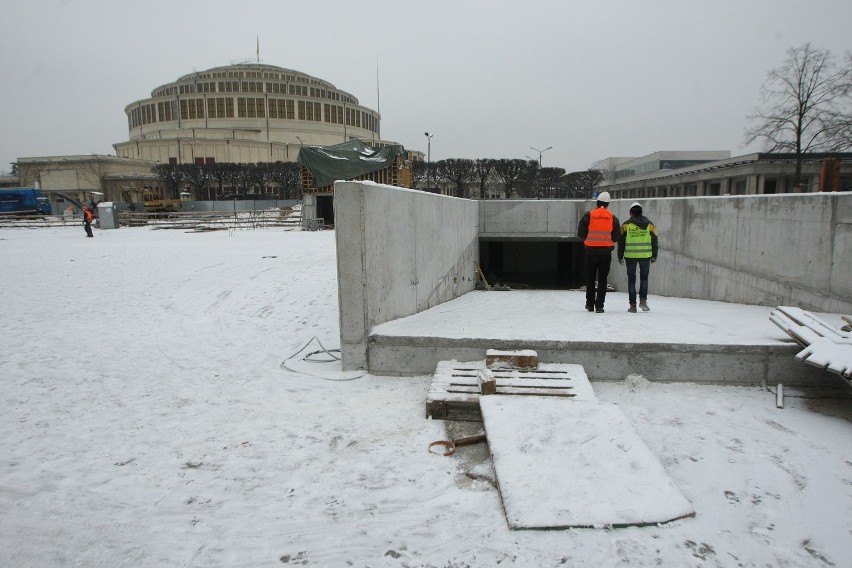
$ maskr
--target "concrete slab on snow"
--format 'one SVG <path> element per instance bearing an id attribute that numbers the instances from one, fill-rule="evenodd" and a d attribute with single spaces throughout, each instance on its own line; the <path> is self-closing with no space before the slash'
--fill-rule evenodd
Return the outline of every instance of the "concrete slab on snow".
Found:
<path id="1" fill-rule="evenodd" d="M 562 398 L 494 396 L 481 397 L 480 404 L 484 425 L 508 524 L 513 529 L 555 529 L 577 527 L 640 526 L 667 522 L 694 515 L 694 510 L 617 406 L 596 401 L 580 401 Z"/>

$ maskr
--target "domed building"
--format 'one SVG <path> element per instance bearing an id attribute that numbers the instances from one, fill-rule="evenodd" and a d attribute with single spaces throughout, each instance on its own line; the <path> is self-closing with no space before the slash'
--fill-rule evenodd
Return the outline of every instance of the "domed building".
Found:
<path id="1" fill-rule="evenodd" d="M 391 144 L 380 141 L 380 117 L 378 112 L 359 104 L 357 98 L 326 81 L 297 71 L 259 63 L 242 63 L 192 73 L 154 89 L 150 97 L 129 104 L 125 109 L 128 121 L 129 141 L 113 144 L 117 157 L 176 164 L 228 162 L 232 163 L 295 162 L 301 145 L 327 146 L 358 139 L 372 146 Z"/>

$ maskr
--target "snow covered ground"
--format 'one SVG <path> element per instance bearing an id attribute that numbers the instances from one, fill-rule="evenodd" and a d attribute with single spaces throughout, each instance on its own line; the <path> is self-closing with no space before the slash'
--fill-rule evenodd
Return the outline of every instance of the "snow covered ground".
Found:
<path id="1" fill-rule="evenodd" d="M 462 448 L 451 458 L 426 451 L 430 442 L 447 438 L 446 423 L 423 418 L 430 377 L 400 378 L 340 373 L 335 363 L 308 363 L 293 355 L 314 337 L 328 349 L 339 346 L 334 233 L 269 229 L 198 233 L 140 228 L 99 231 L 89 240 L 78 225 L 67 228 L 0 230 L 2 310 L 0 356 L 0 566 L 354 566 L 358 567 L 601 566 L 852 566 L 852 401 L 799 398 L 791 391 L 782 410 L 768 389 L 659 384 L 634 376 L 617 383 L 593 384 L 599 400 L 618 404 L 696 512 L 696 517 L 646 528 L 509 531 L 497 490 L 487 481 L 471 481 L 464 472 L 484 456 L 484 447 Z M 320 349 L 316 340 L 304 352 Z"/>

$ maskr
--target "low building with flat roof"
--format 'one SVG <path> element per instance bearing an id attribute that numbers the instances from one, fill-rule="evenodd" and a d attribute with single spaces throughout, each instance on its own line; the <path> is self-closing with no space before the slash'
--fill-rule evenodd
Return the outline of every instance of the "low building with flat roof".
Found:
<path id="1" fill-rule="evenodd" d="M 646 157 L 616 162 L 614 173 L 610 171 L 596 189 L 610 192 L 613 198 L 636 199 L 640 198 L 793 193 L 852 190 L 852 153 L 808 153 L 801 156 L 801 176 L 799 185 L 795 187 L 796 155 L 791 153 L 754 153 L 741 156 L 699 160 L 692 152 L 680 156 L 682 164 L 678 165 L 671 154 L 659 152 Z M 602 160 L 596 164 L 607 165 L 612 163 Z"/>

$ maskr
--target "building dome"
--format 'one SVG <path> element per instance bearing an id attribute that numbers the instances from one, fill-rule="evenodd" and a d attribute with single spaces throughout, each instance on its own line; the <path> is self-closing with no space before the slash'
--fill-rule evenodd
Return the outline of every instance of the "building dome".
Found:
<path id="1" fill-rule="evenodd" d="M 380 139 L 380 116 L 377 112 L 359 104 L 358 99 L 328 82 L 297 71 L 259 63 L 242 63 L 186 74 L 176 81 L 154 88 L 150 97 L 129 104 L 125 109 L 128 121 L 129 141 L 115 144 L 116 156 L 165 163 L 206 163 L 221 162 L 244 163 L 296 161 L 300 145 L 332 145 L 356 138 L 372 145 L 386 145 Z"/>

